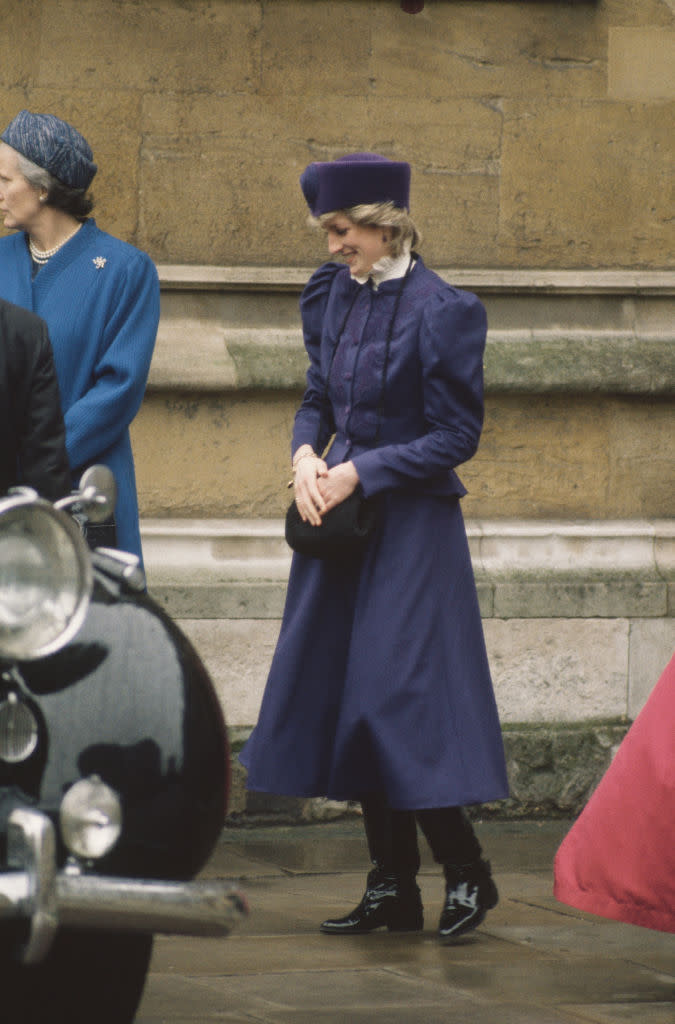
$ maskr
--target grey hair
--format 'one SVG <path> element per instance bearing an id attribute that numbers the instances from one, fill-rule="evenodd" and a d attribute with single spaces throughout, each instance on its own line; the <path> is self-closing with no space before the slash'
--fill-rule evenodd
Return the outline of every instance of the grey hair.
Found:
<path id="1" fill-rule="evenodd" d="M 325 229 L 339 215 L 344 215 L 354 223 L 361 226 L 384 227 L 389 228 L 391 233 L 390 246 L 390 255 L 395 258 L 402 254 L 405 248 L 415 249 L 421 243 L 421 235 L 407 211 L 389 202 L 384 203 L 360 204 L 346 209 L 329 212 L 309 219 L 310 224 Z"/>
<path id="2" fill-rule="evenodd" d="M 36 164 L 17 151 L 18 166 L 21 173 L 29 184 L 38 191 L 44 189 L 47 193 L 47 204 L 72 216 L 77 220 L 84 221 L 92 211 L 94 204 L 93 198 L 86 194 L 86 189 L 78 189 L 67 186 L 45 169 Z"/>
<path id="3" fill-rule="evenodd" d="M 16 151 L 18 162 L 18 166 L 21 173 L 31 186 L 37 190 L 44 189 L 48 192 L 57 183 L 57 179 L 46 170 L 31 161 L 20 152 Z"/>

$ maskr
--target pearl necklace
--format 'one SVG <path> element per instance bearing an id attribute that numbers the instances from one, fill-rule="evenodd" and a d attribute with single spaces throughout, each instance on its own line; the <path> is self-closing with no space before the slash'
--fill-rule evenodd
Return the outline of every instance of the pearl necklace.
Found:
<path id="1" fill-rule="evenodd" d="M 50 258 L 58 252 L 77 232 L 80 228 L 82 224 L 78 224 L 75 228 L 65 239 L 49 250 L 42 251 L 37 248 L 29 235 L 29 247 L 32 259 L 36 263 L 40 265 L 46 264 Z"/>

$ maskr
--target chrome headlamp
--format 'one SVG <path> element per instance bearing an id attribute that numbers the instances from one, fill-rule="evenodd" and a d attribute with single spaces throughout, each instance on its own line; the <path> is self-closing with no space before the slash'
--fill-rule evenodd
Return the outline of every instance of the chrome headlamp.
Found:
<path id="1" fill-rule="evenodd" d="M 15 692 L 10 691 L 5 699 L 0 701 L 0 760 L 13 764 L 18 764 L 28 759 L 37 747 L 39 732 L 38 722 L 32 709 L 23 701 L 18 698 Z"/>
<path id="2" fill-rule="evenodd" d="M 66 644 L 80 628 L 88 607 L 93 578 L 90 558 L 86 542 L 72 519 L 27 488 L 0 500 L 0 657 L 19 660 L 33 660 L 54 652 Z"/>

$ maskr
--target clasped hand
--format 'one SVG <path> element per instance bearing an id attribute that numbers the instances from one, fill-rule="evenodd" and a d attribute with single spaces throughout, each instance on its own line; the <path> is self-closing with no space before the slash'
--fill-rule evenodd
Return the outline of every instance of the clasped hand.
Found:
<path id="1" fill-rule="evenodd" d="M 316 526 L 320 525 L 323 516 L 334 507 L 346 499 L 355 489 L 359 481 L 358 473 L 352 461 L 337 465 L 329 469 L 325 461 L 318 457 L 308 457 L 300 460 L 297 464 L 294 483 L 296 504 L 301 517 L 304 521 Z"/>

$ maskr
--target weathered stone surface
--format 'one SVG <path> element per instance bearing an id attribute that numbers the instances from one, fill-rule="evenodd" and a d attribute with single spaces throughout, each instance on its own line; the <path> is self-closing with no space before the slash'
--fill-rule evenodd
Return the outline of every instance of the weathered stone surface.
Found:
<path id="1" fill-rule="evenodd" d="M 596 337 L 587 329 L 575 335 L 549 325 L 548 329 L 523 335 L 491 330 L 485 356 L 486 383 L 488 390 L 520 393 L 559 392 L 674 395 L 675 384 L 670 372 L 675 369 L 675 346 L 670 338 L 660 339 L 636 337 L 631 333 L 611 332 L 606 328 Z"/>
<path id="2" fill-rule="evenodd" d="M 630 27 L 642 25 L 664 26 L 673 25 L 673 0 L 641 0 L 637 3 L 633 0 L 612 0 L 602 5 L 598 15 L 603 24 L 612 24 Z"/>
<path id="3" fill-rule="evenodd" d="M 216 98 L 207 93 L 152 95 L 145 101 L 145 131 L 141 177 L 144 202 L 144 228 L 148 247 L 159 260 L 191 262 L 216 264 L 293 262 L 293 254 L 310 249 L 310 263 L 319 261 L 318 237 L 306 227 L 298 178 L 304 165 L 294 120 L 298 113 L 284 96 L 272 98 L 262 106 L 258 98 L 237 92 Z M 182 197 L 180 203 L 166 204 L 167 195 Z"/>
<path id="4" fill-rule="evenodd" d="M 12 106 L 12 99 L 20 103 L 19 96 L 12 90 L 23 88 L 28 84 L 34 84 L 34 77 L 39 67 L 35 59 L 40 47 L 41 14 L 42 0 L 26 0 L 19 5 L 8 0 L 4 0 L 1 6 L 2 28 L 0 35 L 0 83 L 3 95 L 0 101 L 0 116 L 4 116 L 8 121 L 21 106 Z M 21 40 L 21 45 L 17 45 L 17 40 Z"/>
<path id="5" fill-rule="evenodd" d="M 168 583 L 163 581 L 152 585 L 152 596 L 172 617 L 185 620 L 191 619 L 202 620 L 245 620 L 280 619 L 283 613 L 286 593 L 286 581 L 248 582 L 227 581 L 213 585 L 199 583 L 199 572 L 195 570 L 196 583 Z"/>
<path id="6" fill-rule="evenodd" d="M 271 661 L 278 634 L 280 622 L 275 620 L 259 621 L 187 620 L 181 624 L 194 644 L 213 678 L 227 721 L 233 725 L 252 724 L 257 720 L 267 670 Z"/>
<path id="7" fill-rule="evenodd" d="M 606 324 L 596 337 L 587 327 L 573 335 L 552 326 L 524 331 L 506 331 L 490 326 L 484 359 L 486 392 L 521 394 L 561 393 L 630 394 L 672 397 L 675 392 L 675 346 L 671 337 L 643 337 L 627 331 L 608 331 Z M 149 383 L 150 390 L 181 389 L 218 392 L 251 388 L 286 390 L 303 388 L 308 364 L 296 308 L 293 312 L 294 323 L 282 328 L 284 307 L 273 309 L 278 318 L 268 325 L 249 323 L 250 311 L 233 296 L 227 304 L 227 321 L 214 319 L 212 309 L 188 316 L 163 312 Z M 241 310 L 241 321 L 236 322 L 237 307 Z"/>
<path id="8" fill-rule="evenodd" d="M 675 31 L 664 27 L 634 28 L 616 27 L 609 31 L 608 67 L 608 92 L 610 97 L 625 100 L 670 99 L 675 93 Z"/>
<path id="9" fill-rule="evenodd" d="M 488 395 L 485 425 L 478 454 L 459 471 L 469 493 L 462 504 L 467 518 L 655 518 L 672 516 L 673 413 L 668 403 L 601 396 L 527 396 Z M 289 441 L 299 393 L 266 391 L 206 397 L 195 393 L 149 393 L 132 429 L 142 516 L 283 516 L 288 503 Z"/>
<path id="10" fill-rule="evenodd" d="M 502 151 L 500 263 L 595 267 L 604 266 L 666 266 L 674 257 L 671 221 L 672 165 L 666 154 L 671 153 L 674 103 L 659 104 L 549 100 L 506 100 Z M 605 200 L 611 196 L 611 211 Z"/>
<path id="11" fill-rule="evenodd" d="M 115 4 L 76 0 L 60 0 L 58 5 L 42 2 L 41 23 L 42 58 L 40 68 L 40 84 L 70 90 L 88 89 L 97 101 L 104 90 L 117 90 L 122 80 L 126 89 L 141 94 L 147 91 L 176 93 L 246 91 L 256 88 L 260 69 L 260 54 L 257 39 L 262 17 L 262 5 L 241 0 L 228 0 L 224 3 L 207 0 L 157 0 L 151 4 L 122 0 Z"/>
<path id="12" fill-rule="evenodd" d="M 597 95 L 604 91 L 606 50 L 603 27 L 591 5 L 489 4 L 428 4 L 423 15 L 409 20 L 403 33 L 393 5 L 388 14 L 378 17 L 378 31 L 373 33 L 371 62 L 375 95 L 385 90 L 404 96 L 418 92 L 422 66 L 429 99 L 434 100 L 449 96 L 481 96 L 489 98 L 518 95 Z"/>
<path id="13" fill-rule="evenodd" d="M 608 494 L 608 504 L 617 509 L 617 515 L 644 515 L 640 510 L 658 505 L 661 509 L 660 515 L 672 517 L 675 511 L 675 418 L 671 404 L 655 399 L 652 403 L 646 402 L 617 401 L 612 418 L 609 435 L 610 467 Z M 632 490 L 639 479 L 638 492 Z"/>
<path id="14" fill-rule="evenodd" d="M 367 5 L 350 3 L 332 3 L 328 0 L 309 3 L 290 0 L 277 0 L 264 4 L 264 21 L 260 40 L 265 55 L 261 84 L 265 96 L 289 95 L 302 97 L 304 110 L 307 97 L 340 94 L 356 102 L 367 95 L 371 87 L 369 63 L 373 26 L 369 22 L 372 11 Z M 289 59 L 292 50 L 293 60 Z"/>
<path id="15" fill-rule="evenodd" d="M 675 582 L 675 564 L 669 554 L 675 535 L 675 525 L 671 519 L 586 522 L 515 520 L 467 520 L 467 533 L 483 618 L 622 618 L 634 620 L 669 617 L 668 587 Z M 280 618 L 290 566 L 290 551 L 284 540 L 282 519 L 143 520 L 142 532 L 147 573 L 153 595 L 175 617 L 187 619 L 253 619 Z"/>
<path id="16" fill-rule="evenodd" d="M 351 149 L 376 149 L 394 158 L 406 156 L 396 140 L 413 131 L 418 109 L 412 101 L 384 103 L 377 112 L 360 98 L 345 107 L 341 94 L 324 96 L 321 106 L 302 109 L 302 122 L 309 144 L 297 136 L 298 101 L 285 90 L 267 98 L 263 107 L 254 96 L 234 94 L 216 106 L 210 97 L 199 95 L 148 100 L 143 108 L 148 127 L 144 137 L 142 182 L 148 246 L 158 259 L 170 259 L 179 251 L 187 262 L 214 263 L 253 262 L 298 263 L 298 254 L 310 265 L 327 256 L 323 236 L 306 226 L 306 209 L 297 182 L 303 167 L 312 159 L 330 159 Z M 493 167 L 501 132 L 500 119 L 480 103 L 449 101 L 433 108 L 429 128 L 429 147 L 417 178 L 414 201 L 415 218 L 427 240 L 426 253 L 429 260 L 445 258 L 467 265 L 479 265 L 491 259 L 498 227 L 498 184 Z M 166 206 L 165 195 L 184 191 L 198 160 L 200 180 L 189 196 L 190 218 L 182 206 Z M 448 210 L 450 249 L 433 244 L 439 209 Z M 200 201 L 201 195 L 216 196 L 225 221 L 221 230 L 213 231 L 213 206 Z M 455 126 L 448 140 L 447 124 Z M 261 202 L 267 216 L 260 217 Z M 275 239 L 270 251 L 270 231 Z"/>
<path id="17" fill-rule="evenodd" d="M 671 617 L 662 619 L 635 620 L 631 622 L 629 641 L 629 675 L 628 714 L 631 718 L 635 718 L 644 705 L 664 669 L 675 652 L 675 619 Z"/>
<path id="18" fill-rule="evenodd" d="M 609 765 L 629 726 L 629 722 L 602 721 L 576 726 L 559 725 L 506 727 L 503 734 L 510 788 L 509 799 L 468 809 L 471 817 L 483 819 L 574 817 L 580 812 Z M 245 734 L 237 736 L 232 762 L 232 792 L 230 802 L 230 821 L 237 824 L 288 823 L 329 820 L 342 816 L 358 813 L 358 805 L 331 801 L 293 798 L 246 791 L 246 771 L 238 761 L 236 753 Z"/>
<path id="19" fill-rule="evenodd" d="M 608 429 L 613 413 L 612 403 L 601 399 L 586 401 L 575 396 L 530 396 L 526 402 L 506 396 L 488 396 L 483 434 L 477 455 L 459 471 L 469 493 L 463 504 L 466 516 L 478 518 L 509 517 L 525 514 L 532 519 L 558 515 L 583 518 L 612 516 L 606 498 L 610 473 Z"/>
<path id="20" fill-rule="evenodd" d="M 486 641 L 500 716 L 503 723 L 569 722 L 625 716 L 627 709 L 627 671 L 628 621 L 621 619 L 595 620 L 545 619 L 521 620 L 490 619 L 484 622 Z"/>
<path id="21" fill-rule="evenodd" d="M 623 619 L 592 620 L 539 618 L 505 620 L 490 618 L 484 620 L 484 630 L 501 719 L 504 724 L 585 721 L 637 714 L 675 646 L 675 627 L 672 619 L 640 620 L 633 622 Z M 230 726 L 245 726 L 255 723 L 280 624 L 278 619 L 181 619 L 181 625 L 191 638 L 212 675 Z"/>
<path id="22" fill-rule="evenodd" d="M 579 578 L 572 580 L 561 579 L 552 573 L 543 573 L 540 581 L 526 580 L 503 581 L 494 589 L 493 618 L 508 618 L 521 617 L 529 610 L 533 618 L 556 616 L 560 618 L 613 618 L 627 615 L 660 618 L 668 614 L 667 588 L 664 581 L 635 579 L 618 576 L 613 579 L 609 573 L 605 579 Z"/>
<path id="23" fill-rule="evenodd" d="M 488 397 L 484 430 L 478 454 L 459 471 L 470 492 L 463 504 L 467 517 L 564 517 L 584 519 L 670 517 L 673 510 L 673 417 L 669 404 L 637 399 L 551 395 L 533 396 L 524 402 L 504 396 Z"/>
<path id="24" fill-rule="evenodd" d="M 483 810 L 484 814 L 494 813 L 504 816 L 544 817 L 574 815 L 580 811 L 605 772 L 628 728 L 628 723 L 600 722 L 567 728 L 559 725 L 550 725 L 532 728 L 506 728 L 503 734 L 511 796 L 501 805 L 493 804 Z"/>
<path id="25" fill-rule="evenodd" d="M 320 238 L 307 229 L 297 176 L 308 162 L 368 148 L 411 159 L 413 167 L 413 210 L 426 237 L 424 253 L 432 263 L 506 267 L 672 266 L 668 216 L 675 11 L 665 0 L 614 0 L 604 3 L 430 3 L 415 18 L 403 13 L 397 0 L 159 0 L 155 3 L 99 0 L 28 0 L 20 4 L 3 0 L 0 45 L 0 119 L 7 121 L 18 109 L 53 110 L 80 126 L 91 140 L 101 169 L 95 188 L 103 225 L 167 262 L 314 265 L 324 252 Z"/>
<path id="26" fill-rule="evenodd" d="M 133 431 L 142 515 L 217 516 L 280 516 L 290 500 L 286 486 L 289 476 L 289 441 L 298 396 L 283 394 L 261 402 L 254 394 L 203 399 L 200 395 L 170 393 L 149 396 L 134 424 Z"/>

